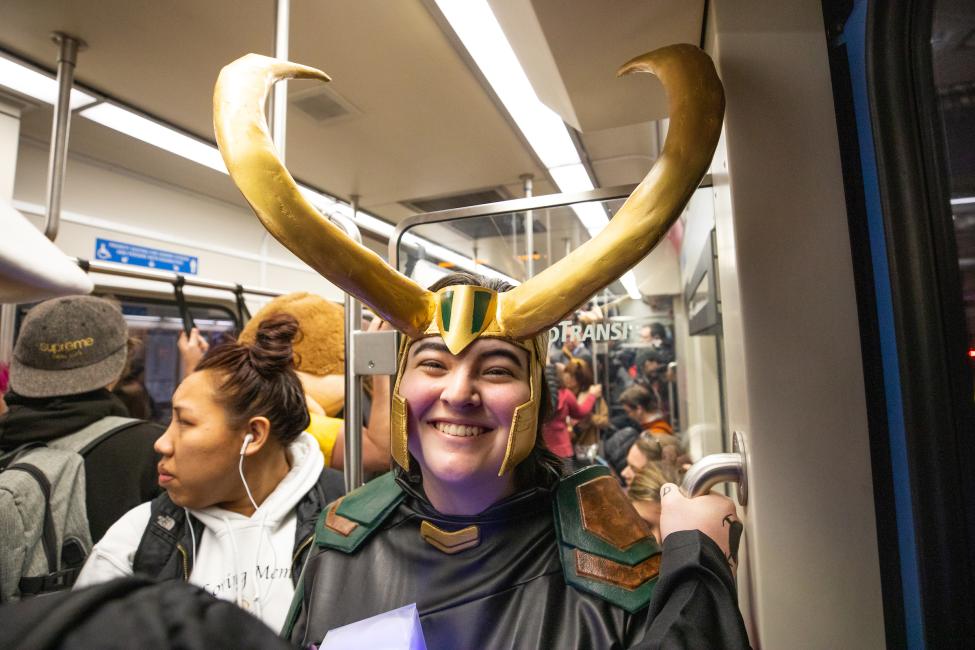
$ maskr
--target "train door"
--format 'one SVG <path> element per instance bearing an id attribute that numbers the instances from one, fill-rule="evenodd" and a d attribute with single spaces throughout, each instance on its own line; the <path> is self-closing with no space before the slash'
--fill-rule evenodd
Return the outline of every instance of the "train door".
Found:
<path id="1" fill-rule="evenodd" d="M 964 73 L 971 10 L 956 3 L 877 3 L 863 2 L 710 4 L 706 46 L 715 59 L 728 99 L 724 135 L 712 165 L 716 247 L 724 350 L 725 406 L 729 429 L 746 432 L 749 479 L 747 530 L 748 571 L 738 582 L 755 641 L 767 647 L 955 647 L 973 635 L 972 524 L 972 388 L 962 280 L 967 270 L 967 182 L 971 76 Z"/>
<path id="2" fill-rule="evenodd" d="M 975 167 L 971 154 L 975 141 L 975 52 L 972 41 L 975 13 L 971 3 L 940 1 L 933 2 L 825 4 L 830 37 L 830 56 L 842 150 L 864 352 L 867 388 L 879 533 L 890 541 L 880 549 L 888 643 L 913 647 L 947 647 L 973 635 L 975 617 L 969 602 L 975 586 L 975 503 L 973 499 L 975 459 L 972 370 L 975 324 L 972 207 L 975 202 Z"/>

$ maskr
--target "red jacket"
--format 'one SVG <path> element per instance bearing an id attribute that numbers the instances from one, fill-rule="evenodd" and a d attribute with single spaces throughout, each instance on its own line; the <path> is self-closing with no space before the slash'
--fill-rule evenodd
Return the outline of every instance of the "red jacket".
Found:
<path id="1" fill-rule="evenodd" d="M 543 426 L 543 439 L 551 451 L 561 457 L 566 458 L 574 456 L 574 451 L 568 427 L 566 421 L 567 416 L 578 420 L 590 414 L 596 402 L 596 397 L 588 391 L 582 401 L 578 402 L 570 390 L 561 387 L 558 393 L 557 407 L 553 418 Z"/>

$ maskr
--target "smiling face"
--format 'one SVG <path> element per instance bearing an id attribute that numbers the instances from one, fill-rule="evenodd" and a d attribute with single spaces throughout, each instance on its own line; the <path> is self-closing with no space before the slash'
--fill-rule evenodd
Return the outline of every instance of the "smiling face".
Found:
<path id="1" fill-rule="evenodd" d="M 511 471 L 500 477 L 498 472 L 506 453 L 510 428 L 516 408 L 530 399 L 528 354 L 523 348 L 501 339 L 479 338 L 456 356 L 450 353 L 439 337 L 429 337 L 414 343 L 409 351 L 398 391 L 409 405 L 408 430 L 408 448 L 420 467 L 426 492 L 434 506 L 446 514 L 475 514 L 514 490 L 514 479 Z"/>
<path id="2" fill-rule="evenodd" d="M 189 375 L 179 386 L 173 396 L 173 417 L 168 428 L 155 444 L 155 449 L 162 457 L 159 466 L 159 485 L 168 492 L 173 502 L 179 506 L 198 509 L 239 499 L 243 490 L 237 468 L 241 443 L 245 432 L 235 432 L 230 429 L 225 409 L 215 401 L 215 389 L 218 383 L 213 371 L 204 370 Z"/>

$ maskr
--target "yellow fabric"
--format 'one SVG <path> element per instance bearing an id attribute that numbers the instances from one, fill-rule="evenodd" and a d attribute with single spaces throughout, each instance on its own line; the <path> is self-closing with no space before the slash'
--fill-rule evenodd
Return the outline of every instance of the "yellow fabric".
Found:
<path id="1" fill-rule="evenodd" d="M 331 467 L 332 456 L 338 435 L 342 430 L 344 420 L 321 415 L 314 413 L 310 413 L 310 425 L 306 431 L 312 435 L 317 441 L 325 459 L 325 467 Z"/>

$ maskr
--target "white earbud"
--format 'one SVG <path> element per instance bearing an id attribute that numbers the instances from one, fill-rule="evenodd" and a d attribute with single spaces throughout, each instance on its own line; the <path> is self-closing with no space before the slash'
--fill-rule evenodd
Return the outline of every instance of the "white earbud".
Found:
<path id="1" fill-rule="evenodd" d="M 246 449 L 248 446 L 254 439 L 254 435 L 251 433 L 247 433 L 244 438 L 240 451 L 238 467 L 240 477 L 248 497 L 256 512 L 258 507 L 251 492 L 243 471 L 243 465 Z"/>

